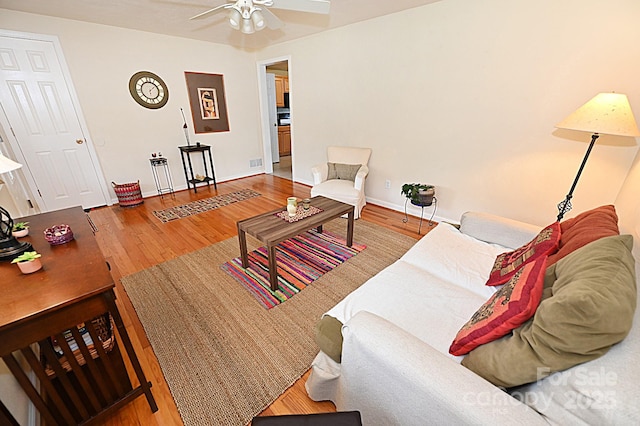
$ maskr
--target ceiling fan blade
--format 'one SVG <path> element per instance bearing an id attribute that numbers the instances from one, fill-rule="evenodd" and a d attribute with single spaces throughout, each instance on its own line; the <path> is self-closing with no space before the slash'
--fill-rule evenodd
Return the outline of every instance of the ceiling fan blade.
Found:
<path id="1" fill-rule="evenodd" d="M 196 15 L 188 19 L 191 20 L 198 19 L 206 16 L 212 13 L 220 11 L 222 9 L 230 8 L 233 4 L 223 4 Z"/>
<path id="2" fill-rule="evenodd" d="M 330 9 L 330 1 L 326 0 L 273 0 L 273 8 L 297 11 L 315 13 L 324 14 L 328 14 Z"/>
<path id="3" fill-rule="evenodd" d="M 261 7 L 260 10 L 262 14 L 267 26 L 271 29 L 276 30 L 283 27 L 283 22 L 266 7 Z"/>

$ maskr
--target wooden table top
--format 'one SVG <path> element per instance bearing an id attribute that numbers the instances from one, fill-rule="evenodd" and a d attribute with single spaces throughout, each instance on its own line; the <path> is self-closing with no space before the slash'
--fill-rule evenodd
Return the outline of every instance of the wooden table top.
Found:
<path id="1" fill-rule="evenodd" d="M 321 212 L 295 222 L 289 222 L 276 216 L 276 213 L 286 210 L 286 206 L 274 210 L 254 217 L 243 220 L 238 222 L 238 229 L 243 231 L 252 236 L 265 243 L 277 243 L 282 241 L 307 230 L 320 226 L 332 219 L 353 211 L 354 207 L 348 204 L 321 196 L 311 197 L 311 205 L 324 211 Z"/>
<path id="2" fill-rule="evenodd" d="M 114 284 L 108 266 L 93 234 L 92 229 L 81 206 L 27 217 L 18 220 L 29 222 L 29 235 L 19 240 L 30 242 L 36 251 L 41 254 L 42 269 L 34 273 L 25 275 L 20 272 L 18 266 L 7 261 L 0 262 L 0 332 L 10 327 L 30 320 L 53 310 L 59 309 L 113 288 Z M 69 225 L 74 235 L 74 241 L 52 247 L 44 237 L 44 229 L 61 224 Z"/>

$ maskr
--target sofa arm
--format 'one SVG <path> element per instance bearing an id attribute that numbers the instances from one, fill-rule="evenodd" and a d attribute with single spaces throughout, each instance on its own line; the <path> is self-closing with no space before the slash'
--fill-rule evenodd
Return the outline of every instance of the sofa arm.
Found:
<path id="1" fill-rule="evenodd" d="M 360 190 L 362 190 L 364 185 L 366 176 L 367 176 L 369 171 L 368 166 L 364 165 L 362 165 L 358 171 L 355 178 L 354 185 L 355 189 Z"/>
<path id="2" fill-rule="evenodd" d="M 338 410 L 360 410 L 364 424 L 370 425 L 479 424 L 503 425 L 524 424 L 530 425 L 548 424 L 533 410 L 422 341 L 386 320 L 369 312 L 360 311 L 342 327 L 344 337 L 340 384 L 335 403 Z"/>
<path id="3" fill-rule="evenodd" d="M 539 233 L 542 228 L 534 225 L 486 213 L 476 212 L 466 212 L 461 216 L 460 231 L 463 233 L 485 242 L 497 244 L 510 248 L 517 248 L 529 242 Z"/>
<path id="4" fill-rule="evenodd" d="M 321 183 L 327 180 L 328 171 L 328 167 L 327 163 L 324 163 L 313 166 L 311 170 L 313 178 L 313 185 L 316 185 Z"/>

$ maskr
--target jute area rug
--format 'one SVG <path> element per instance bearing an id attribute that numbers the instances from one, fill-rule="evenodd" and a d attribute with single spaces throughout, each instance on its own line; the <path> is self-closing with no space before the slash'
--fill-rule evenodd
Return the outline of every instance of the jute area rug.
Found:
<path id="1" fill-rule="evenodd" d="M 245 425 L 278 397 L 307 370 L 318 351 L 314 338 L 314 327 L 321 315 L 361 284 L 404 254 L 417 240 L 358 219 L 355 225 L 354 240 L 367 245 L 367 249 L 321 277 L 293 298 L 269 310 L 264 309 L 250 293 L 220 268 L 221 264 L 238 255 L 239 249 L 237 238 L 232 238 L 123 278 L 122 282 L 145 329 L 185 425 Z M 337 219 L 325 225 L 326 230 L 340 234 L 346 232 L 346 221 Z M 258 241 L 248 237 L 249 250 L 257 248 Z"/>

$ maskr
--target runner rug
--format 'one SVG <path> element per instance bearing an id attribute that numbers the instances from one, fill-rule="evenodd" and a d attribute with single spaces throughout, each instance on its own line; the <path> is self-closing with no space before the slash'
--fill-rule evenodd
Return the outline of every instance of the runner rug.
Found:
<path id="1" fill-rule="evenodd" d="M 164 223 L 174 220 L 204 212 L 261 195 L 260 193 L 249 189 L 245 189 L 238 191 L 199 200 L 182 205 L 171 207 L 166 209 L 153 211 L 154 216 Z"/>
<path id="2" fill-rule="evenodd" d="M 319 349 L 314 340 L 314 327 L 321 315 L 372 276 L 396 260 L 415 243 L 414 239 L 358 219 L 355 224 L 354 238 L 368 248 L 320 277 L 310 286 L 286 302 L 268 310 L 231 277 L 220 268 L 221 264 L 238 255 L 238 238 L 232 238 L 122 278 L 122 283 L 137 313 L 185 425 L 225 425 L 245 426 L 307 371 Z M 345 231 L 344 218 L 326 223 L 325 230 L 341 236 Z M 248 239 L 249 251 L 257 248 L 258 240 Z M 153 383 L 156 388 L 165 384 Z"/>
<path id="3" fill-rule="evenodd" d="M 220 267 L 246 288 L 265 308 L 269 309 L 297 294 L 325 273 L 340 265 L 366 248 L 365 245 L 353 243 L 352 247 L 348 247 L 344 238 L 327 231 L 320 233 L 312 230 L 276 245 L 276 259 L 278 266 L 278 291 L 271 290 L 268 254 L 267 247 L 261 247 L 248 254 L 249 265 L 246 269 L 242 267 L 241 258 L 238 256 Z"/>

